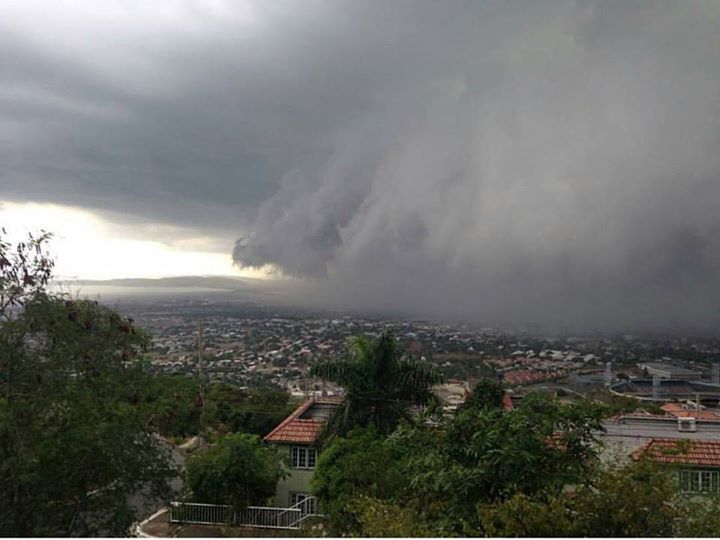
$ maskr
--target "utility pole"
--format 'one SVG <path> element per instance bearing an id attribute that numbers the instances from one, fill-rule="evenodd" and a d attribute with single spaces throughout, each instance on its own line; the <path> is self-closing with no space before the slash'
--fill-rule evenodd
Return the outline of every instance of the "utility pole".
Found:
<path id="1" fill-rule="evenodd" d="M 200 432 L 203 432 L 205 425 L 205 378 L 205 374 L 203 356 L 203 329 L 200 321 L 198 321 L 198 338 L 197 342 L 198 350 L 198 367 L 199 389 L 199 398 L 198 400 L 200 408 Z"/>

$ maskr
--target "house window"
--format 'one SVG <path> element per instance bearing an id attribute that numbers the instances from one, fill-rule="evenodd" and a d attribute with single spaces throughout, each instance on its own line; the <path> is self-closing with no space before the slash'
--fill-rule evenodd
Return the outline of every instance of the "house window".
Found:
<path id="1" fill-rule="evenodd" d="M 680 487 L 683 492 L 716 492 L 720 491 L 720 471 L 696 470 L 679 470 Z"/>
<path id="2" fill-rule="evenodd" d="M 716 491 L 717 479 L 717 474 L 709 471 L 700 471 L 700 491 L 707 492 Z"/>
<path id="3" fill-rule="evenodd" d="M 309 493 L 297 492 L 290 492 L 290 506 L 293 507 L 297 505 L 303 514 L 316 514 L 316 498 Z"/>
<path id="4" fill-rule="evenodd" d="M 313 469 L 315 468 L 317 453 L 315 448 L 309 447 L 292 447 L 291 454 L 292 468 L 309 469 Z"/>

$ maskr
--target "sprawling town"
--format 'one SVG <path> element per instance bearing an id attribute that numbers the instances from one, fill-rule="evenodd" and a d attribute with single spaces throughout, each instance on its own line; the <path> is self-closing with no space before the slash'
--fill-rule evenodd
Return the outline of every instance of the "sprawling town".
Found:
<path id="1" fill-rule="evenodd" d="M 316 392 L 331 396 L 341 389 L 308 377 L 309 367 L 315 359 L 344 357 L 347 353 L 348 338 L 362 334 L 373 338 L 390 329 L 410 354 L 438 365 L 446 381 L 471 381 L 481 377 L 497 378 L 508 388 L 520 391 L 540 385 L 582 393 L 598 389 L 619 381 L 648 375 L 646 364 L 668 364 L 677 369 L 687 368 L 697 378 L 712 379 L 712 366 L 720 357 L 720 339 L 636 335 L 602 336 L 546 336 L 504 331 L 498 328 L 352 315 L 339 313 L 303 312 L 290 308 L 264 307 L 252 304 L 234 304 L 215 297 L 129 304 L 123 309 L 152 334 L 152 347 L 148 354 L 152 370 L 159 373 L 196 376 L 201 366 L 209 382 L 227 382 L 246 387 L 278 387 L 296 396 L 310 395 Z M 198 362 L 198 344 L 202 350 L 202 367 Z"/>

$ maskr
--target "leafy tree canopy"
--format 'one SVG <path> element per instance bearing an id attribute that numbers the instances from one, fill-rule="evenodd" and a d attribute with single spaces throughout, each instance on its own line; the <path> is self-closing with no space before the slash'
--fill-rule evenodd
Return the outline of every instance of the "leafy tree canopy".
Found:
<path id="1" fill-rule="evenodd" d="M 483 378 L 478 381 L 473 388 L 472 391 L 463 404 L 461 408 L 490 409 L 497 409 L 502 408 L 504 391 L 500 383 L 491 379 Z"/>
<path id="2" fill-rule="evenodd" d="M 495 393 L 495 400 L 481 400 L 460 409 L 455 416 L 437 424 L 404 424 L 387 437 L 374 430 L 356 430 L 331 442 L 319 458 L 313 487 L 336 533 L 377 535 L 389 525 L 390 516 L 399 516 L 395 526 L 389 529 L 400 535 L 478 535 L 483 529 L 477 506 L 496 504 L 520 494 L 533 497 L 543 494 L 559 494 L 566 485 L 582 484 L 596 468 L 595 446 L 602 410 L 586 403 L 567 405 L 539 396 L 529 396 L 517 409 L 506 411 L 497 405 L 497 386 L 488 384 Z"/>
<path id="3" fill-rule="evenodd" d="M 18 242 L 14 247 L 5 239 L 6 233 L 5 228 L 0 228 L 0 319 L 9 320 L 15 312 L 15 308 L 21 307 L 26 301 L 43 292 L 52 274 L 54 263 L 47 250 L 46 246 L 51 237 L 50 233 L 43 231 L 37 236 L 30 234 L 27 240 Z"/>
<path id="4" fill-rule="evenodd" d="M 352 430 L 346 437 L 336 438 L 326 447 L 320 456 L 313 479 L 313 492 L 318 498 L 336 533 L 350 533 L 359 531 L 359 524 L 354 513 L 353 503 L 358 496 L 373 497 L 388 497 L 402 489 L 405 484 L 399 465 L 400 454 L 382 437 L 372 428 Z"/>
<path id="5" fill-rule="evenodd" d="M 443 424 L 431 426 L 402 426 L 387 438 L 370 431 L 355 431 L 332 442 L 319 461 L 315 489 L 328 511 L 335 533 L 376 536 L 624 537 L 712 536 L 720 525 L 720 499 L 716 497 L 691 498 L 679 493 L 673 470 L 645 461 L 618 466 L 603 465 L 595 458 L 596 438 L 605 408 L 585 403 L 566 405 L 538 396 L 529 396 L 517 409 L 510 411 L 489 407 L 465 407 Z M 388 471 L 390 482 L 374 478 L 374 471 Z"/>
<path id="6" fill-rule="evenodd" d="M 186 463 L 186 485 L 194 501 L 205 503 L 234 505 L 241 508 L 254 504 L 266 504 L 269 498 L 274 495 L 276 483 L 280 479 L 282 472 L 279 461 L 275 453 L 263 445 L 259 437 L 255 435 L 236 433 L 231 433 L 221 438 L 218 443 L 202 454 L 193 457 Z"/>
<path id="7" fill-rule="evenodd" d="M 246 390 L 226 384 L 213 384 L 208 386 L 203 404 L 205 411 L 205 426 L 220 434 L 231 432 L 243 432 L 264 436 L 292 412 L 297 405 L 291 402 L 289 394 L 281 390 L 255 389 Z M 200 409 L 197 403 L 199 384 L 196 378 L 192 378 L 181 375 L 156 375 L 148 378 L 146 384 L 138 390 L 138 398 L 149 415 L 152 426 L 161 434 L 168 437 L 185 437 L 198 434 L 202 431 L 200 423 Z"/>
<path id="8" fill-rule="evenodd" d="M 354 500 L 350 507 L 358 525 L 358 535 L 373 537 L 431 537 L 438 536 L 438 530 L 424 519 L 423 513 L 413 507 L 399 504 L 390 500 L 362 495 Z"/>
<path id="9" fill-rule="evenodd" d="M 558 401 L 530 395 L 518 408 L 508 412 L 498 408 L 463 408 L 443 426 L 401 430 L 391 438 L 400 447 L 406 449 L 407 458 L 403 466 L 403 473 L 409 480 L 413 497 L 408 503 L 419 508 L 434 509 L 436 522 L 444 534 L 471 534 L 478 526 L 474 507 L 481 502 L 506 499 L 516 493 L 557 492 L 566 484 L 580 481 L 595 462 L 596 433 L 600 430 L 600 411 L 588 405 L 562 405 Z"/>
<path id="10" fill-rule="evenodd" d="M 677 490 L 671 475 L 663 473 L 662 469 L 650 463 L 634 463 L 621 468 L 599 469 L 585 483 L 557 493 L 534 495 L 516 494 L 510 499 L 491 505 L 479 505 L 478 510 L 483 531 L 489 536 L 532 536 L 597 537 L 670 537 L 682 530 L 689 532 L 688 524 L 693 521 L 692 516 L 698 512 L 677 496 Z"/>
<path id="11" fill-rule="evenodd" d="M 297 403 L 291 401 L 290 395 L 282 390 L 278 390 L 253 388 L 246 390 L 223 384 L 215 384 L 210 386 L 207 398 L 210 419 L 219 431 L 242 432 L 265 436 L 290 414 L 297 407 Z"/>
<path id="12" fill-rule="evenodd" d="M 0 434 L 0 535 L 32 536 L 125 534 L 134 517 L 127 503 L 128 495 L 139 490 L 159 497 L 167 493 L 167 480 L 172 473 L 165 448 L 147 427 L 145 416 L 137 405 L 135 393 L 145 379 L 140 364 L 140 354 L 147 343 L 147 336 L 129 320 L 94 302 L 73 300 L 65 296 L 47 293 L 45 289 L 52 265 L 43 247 L 48 235 L 22 242 L 13 252 L 7 242 L 0 242 Z"/>

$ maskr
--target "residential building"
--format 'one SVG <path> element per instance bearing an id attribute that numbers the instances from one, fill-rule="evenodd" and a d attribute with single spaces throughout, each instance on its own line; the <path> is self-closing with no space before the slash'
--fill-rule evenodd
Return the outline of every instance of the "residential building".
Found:
<path id="1" fill-rule="evenodd" d="M 454 413 L 461 404 L 465 401 L 470 392 L 469 388 L 472 388 L 472 382 L 452 379 L 442 384 L 435 385 L 432 389 L 432 391 L 442 404 L 443 410 L 447 413 Z"/>
<path id="2" fill-rule="evenodd" d="M 673 439 L 653 438 L 632 454 L 633 460 L 646 459 L 669 466 L 677 475 L 679 486 L 682 491 L 689 494 L 706 493 L 720 493 L 720 441 L 713 441 L 682 439 Z"/>
<path id="3" fill-rule="evenodd" d="M 600 436 L 603 446 L 603 455 L 607 461 L 614 461 L 631 455 L 635 451 L 653 439 L 709 441 L 720 443 L 720 416 L 713 411 L 684 407 L 679 404 L 667 404 L 663 406 L 664 414 L 652 414 L 645 412 L 638 412 L 616 416 L 603 422 L 604 432 Z"/>
<path id="4" fill-rule="evenodd" d="M 339 399 L 325 398 L 313 398 L 304 402 L 289 416 L 267 435 L 262 439 L 267 443 L 277 448 L 288 467 L 287 476 L 279 481 L 276 488 L 275 505 L 281 507 L 289 507 L 297 504 L 308 497 L 312 497 L 311 488 L 311 482 L 318 456 L 318 440 L 323 427 L 339 403 Z M 315 512 L 315 508 L 310 508 L 311 513 Z"/>

